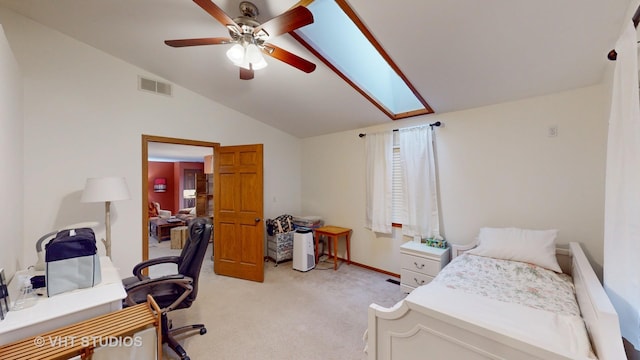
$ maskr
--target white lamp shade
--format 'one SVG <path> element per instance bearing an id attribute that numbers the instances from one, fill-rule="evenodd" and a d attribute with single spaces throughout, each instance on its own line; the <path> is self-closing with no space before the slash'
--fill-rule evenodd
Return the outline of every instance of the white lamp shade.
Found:
<path id="1" fill-rule="evenodd" d="M 187 198 L 185 199 L 191 198 L 195 198 L 196 196 L 196 190 L 194 189 L 187 189 L 183 190 L 183 198 Z"/>
<path id="2" fill-rule="evenodd" d="M 251 64 L 245 59 L 242 63 L 234 64 L 240 67 L 242 67 L 248 70 L 251 70 Z"/>
<path id="3" fill-rule="evenodd" d="M 246 49 L 246 51 L 245 56 L 250 63 L 254 64 L 259 62 L 264 59 L 263 58 L 259 48 L 254 44 L 249 44 Z"/>
<path id="4" fill-rule="evenodd" d="M 125 177 L 103 177 L 101 178 L 89 178 L 87 179 L 83 193 L 81 197 L 81 202 L 101 202 L 123 200 L 131 199 Z"/>
<path id="5" fill-rule="evenodd" d="M 254 44 L 249 44 L 245 47 L 240 44 L 234 44 L 226 53 L 227 57 L 237 66 L 250 70 L 258 70 L 267 66 L 267 62 L 265 60 L 259 47 Z"/>
<path id="6" fill-rule="evenodd" d="M 237 65 L 243 61 L 245 54 L 245 50 L 243 46 L 239 44 L 234 44 L 226 53 L 227 57 L 235 64 Z"/>
<path id="7" fill-rule="evenodd" d="M 252 63 L 252 66 L 253 70 L 259 70 L 265 68 L 268 64 L 264 58 L 263 56 L 258 63 Z"/>

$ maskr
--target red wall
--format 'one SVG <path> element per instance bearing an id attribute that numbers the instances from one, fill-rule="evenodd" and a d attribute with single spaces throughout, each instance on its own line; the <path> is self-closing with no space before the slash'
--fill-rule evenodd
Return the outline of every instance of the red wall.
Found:
<path id="1" fill-rule="evenodd" d="M 160 203 L 160 208 L 164 210 L 170 210 L 174 216 L 183 205 L 182 194 L 183 183 L 182 185 L 183 171 L 186 169 L 195 169 L 204 170 L 204 164 L 196 162 L 162 162 L 148 161 L 148 200 Z M 166 192 L 154 192 L 153 187 L 154 183 L 154 179 L 160 177 L 167 178 L 167 188 Z"/>
<path id="2" fill-rule="evenodd" d="M 173 215 L 175 212 L 175 194 L 178 187 L 174 177 L 174 163 L 170 162 L 156 162 L 148 161 L 148 195 L 149 201 L 160 203 L 160 208 L 164 210 L 171 210 Z M 166 178 L 167 184 L 167 188 L 166 192 L 154 192 L 154 179 L 159 177 Z"/>

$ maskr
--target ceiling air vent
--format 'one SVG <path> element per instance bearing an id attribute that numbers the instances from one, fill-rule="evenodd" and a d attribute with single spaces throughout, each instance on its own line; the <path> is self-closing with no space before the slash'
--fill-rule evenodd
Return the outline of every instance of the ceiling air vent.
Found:
<path id="1" fill-rule="evenodd" d="M 172 85 L 168 83 L 165 83 L 158 81 L 146 78 L 139 76 L 138 89 L 141 90 L 171 96 L 172 94 Z"/>

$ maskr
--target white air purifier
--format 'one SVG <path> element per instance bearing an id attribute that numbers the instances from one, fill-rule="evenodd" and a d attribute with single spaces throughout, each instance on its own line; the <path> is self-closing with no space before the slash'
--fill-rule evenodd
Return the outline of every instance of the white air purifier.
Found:
<path id="1" fill-rule="evenodd" d="M 304 272 L 311 270 L 315 267 L 315 263 L 314 244 L 313 233 L 311 229 L 298 228 L 294 234 L 293 245 L 293 269 Z"/>

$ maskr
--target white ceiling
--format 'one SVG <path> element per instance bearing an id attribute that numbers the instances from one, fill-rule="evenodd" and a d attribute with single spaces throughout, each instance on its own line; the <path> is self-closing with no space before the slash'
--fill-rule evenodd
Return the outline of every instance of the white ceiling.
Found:
<path id="1" fill-rule="evenodd" d="M 167 143 L 149 142 L 147 147 L 148 153 L 148 160 L 153 161 L 161 161 L 174 162 L 178 161 L 187 162 L 204 162 L 204 156 L 213 154 L 213 150 L 209 147 L 173 144 Z"/>
<path id="2" fill-rule="evenodd" d="M 437 114 L 504 102 L 596 84 L 601 81 L 607 61 L 606 56 L 620 33 L 631 0 L 549 0 L 523 1 L 503 0 L 467 1 L 416 0 L 390 1 L 348 0 L 352 7 L 396 63 Z M 371 104 L 287 34 L 271 39 L 273 43 L 317 64 L 315 72 L 307 74 L 269 57 L 267 69 L 256 71 L 254 80 L 239 81 L 238 70 L 224 57 L 229 44 L 174 49 L 163 44 L 165 39 L 228 36 L 225 28 L 193 2 L 188 0 L 0 0 L 0 4 L 103 51 L 272 126 L 301 138 L 375 125 L 392 121 Z M 295 4 L 296 0 L 254 0 L 260 11 L 259 20 L 263 22 L 285 11 Z M 238 0 L 214 0 L 232 18 L 239 14 Z"/>

